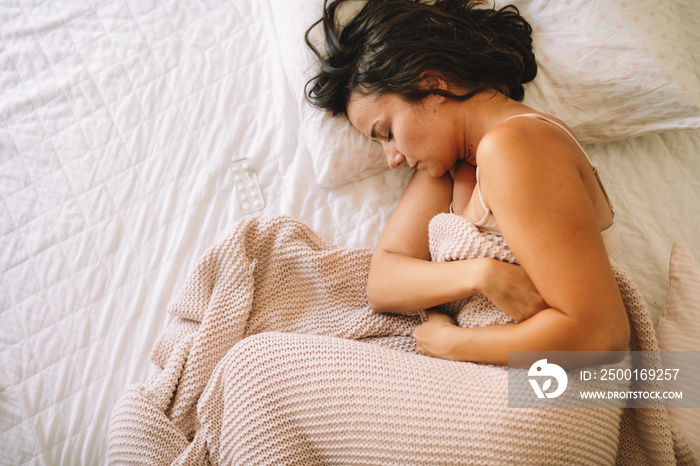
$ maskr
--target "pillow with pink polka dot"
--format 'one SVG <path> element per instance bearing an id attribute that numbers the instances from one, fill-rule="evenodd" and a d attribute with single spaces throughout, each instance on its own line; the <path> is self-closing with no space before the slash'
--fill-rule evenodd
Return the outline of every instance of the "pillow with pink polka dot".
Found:
<path id="1" fill-rule="evenodd" d="M 538 73 L 534 81 L 526 85 L 525 103 L 537 110 L 556 116 L 568 124 L 582 143 L 597 143 L 629 138 L 647 133 L 700 127 L 700 62 L 700 36 L 693 28 L 694 0 L 495 0 L 496 7 L 514 4 L 533 26 L 533 43 L 538 65 Z M 310 152 L 316 180 L 321 187 L 334 187 L 375 174 L 387 166 L 381 146 L 364 137 L 343 117 L 335 117 L 311 107 L 304 99 L 304 85 L 316 72 L 315 58 L 304 42 L 304 31 L 321 16 L 323 0 L 287 0 L 274 3 L 273 14 L 280 49 L 289 85 L 297 102 L 300 121 L 300 138 Z M 365 4 L 364 0 L 348 1 L 341 13 L 341 22 L 351 18 Z M 322 50 L 323 31 L 318 27 L 311 32 L 310 40 Z"/>
<path id="2" fill-rule="evenodd" d="M 695 62 L 687 33 L 691 28 L 684 25 L 683 14 L 686 0 L 562 0 L 554 2 L 545 0 L 515 0 L 508 2 L 497 0 L 496 5 L 514 4 L 533 27 L 533 44 L 538 66 L 537 78 L 526 86 L 525 103 L 537 110 L 556 116 L 568 124 L 581 142 L 592 143 L 623 139 L 651 132 L 700 127 L 700 84 L 698 80 L 699 64 Z M 700 46 L 696 39 L 695 48 Z"/>

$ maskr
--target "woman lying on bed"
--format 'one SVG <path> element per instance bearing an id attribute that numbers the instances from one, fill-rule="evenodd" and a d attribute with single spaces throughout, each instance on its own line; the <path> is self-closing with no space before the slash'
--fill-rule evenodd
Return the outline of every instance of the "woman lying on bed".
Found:
<path id="1" fill-rule="evenodd" d="M 481 292 L 517 323 L 476 328 L 458 328 L 450 317 L 435 311 L 413 332 L 420 352 L 440 358 L 507 365 L 508 351 L 560 350 L 565 351 L 611 351 L 628 349 L 629 323 L 609 259 L 619 260 L 620 249 L 611 206 L 595 169 L 568 128 L 561 121 L 522 105 L 523 85 L 535 78 L 536 66 L 531 44 L 531 28 L 514 7 L 497 10 L 480 8 L 474 1 L 442 0 L 431 5 L 416 1 L 372 1 L 341 31 L 334 18 L 342 1 L 326 4 L 322 21 L 325 29 L 327 58 L 318 53 L 323 69 L 308 85 L 308 99 L 314 106 L 347 116 L 359 131 L 382 144 L 390 168 L 408 165 L 415 172 L 373 255 L 367 287 L 368 298 L 375 312 L 403 313 L 427 309 Z M 522 266 L 486 259 L 436 263 L 429 260 L 428 223 L 436 214 L 448 211 L 468 218 L 482 230 L 502 235 Z"/>

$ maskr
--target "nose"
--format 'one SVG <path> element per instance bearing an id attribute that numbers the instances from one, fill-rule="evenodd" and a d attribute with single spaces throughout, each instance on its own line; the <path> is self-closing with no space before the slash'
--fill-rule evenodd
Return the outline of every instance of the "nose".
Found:
<path id="1" fill-rule="evenodd" d="M 405 157 L 398 151 L 394 149 L 389 148 L 385 148 L 385 154 L 389 167 L 393 169 L 397 168 L 406 161 Z"/>

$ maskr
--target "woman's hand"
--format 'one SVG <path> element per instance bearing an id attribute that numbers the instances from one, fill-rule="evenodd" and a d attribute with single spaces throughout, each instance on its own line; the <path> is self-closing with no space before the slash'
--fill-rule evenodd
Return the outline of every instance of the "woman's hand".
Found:
<path id="1" fill-rule="evenodd" d="M 434 311 L 425 311 L 427 320 L 415 328 L 412 336 L 416 341 L 417 347 L 417 351 L 425 355 L 445 359 L 451 359 L 450 354 L 452 340 L 451 335 L 454 330 L 459 328 L 450 316 Z"/>
<path id="2" fill-rule="evenodd" d="M 483 282 L 479 291 L 501 310 L 509 316 L 516 322 L 521 322 L 531 317 L 535 314 L 549 307 L 543 299 L 521 266 L 492 259 L 484 259 L 484 267 Z"/>

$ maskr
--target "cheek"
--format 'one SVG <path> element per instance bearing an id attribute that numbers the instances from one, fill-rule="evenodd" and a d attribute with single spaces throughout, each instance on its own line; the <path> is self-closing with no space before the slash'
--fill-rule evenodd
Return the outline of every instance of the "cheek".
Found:
<path id="1" fill-rule="evenodd" d="M 435 138 L 440 140 L 435 142 L 440 145 L 443 149 L 452 151 L 453 149 L 452 145 L 455 141 L 453 132 L 450 125 L 446 122 L 437 122 L 433 128 L 432 132 Z"/>
<path id="2" fill-rule="evenodd" d="M 425 115 L 418 116 L 414 116 L 398 123 L 394 131 L 397 143 L 397 149 L 401 152 L 413 157 L 422 159 L 434 157 L 438 154 L 444 151 L 446 131 L 446 127 L 437 120 Z"/>

